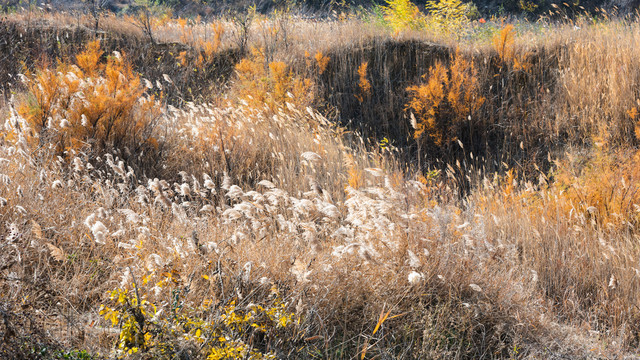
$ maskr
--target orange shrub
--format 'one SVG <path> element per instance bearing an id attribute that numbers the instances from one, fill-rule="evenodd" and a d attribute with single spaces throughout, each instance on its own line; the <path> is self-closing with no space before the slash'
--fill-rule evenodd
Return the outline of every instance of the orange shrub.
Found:
<path id="1" fill-rule="evenodd" d="M 320 74 L 323 74 L 327 67 L 330 60 L 330 57 L 326 56 L 320 51 L 318 51 L 315 55 L 314 57 L 316 61 L 318 66 L 318 70 Z"/>
<path id="2" fill-rule="evenodd" d="M 367 78 L 367 74 L 368 62 L 362 62 L 357 71 L 359 76 L 358 89 L 358 93 L 354 96 L 362 103 L 371 93 L 371 84 Z"/>
<path id="3" fill-rule="evenodd" d="M 225 30 L 223 24 L 215 22 L 211 24 L 211 28 L 213 32 L 213 38 L 209 40 L 205 40 L 199 39 L 197 42 L 197 46 L 201 48 L 202 50 L 196 61 L 196 68 L 202 68 L 205 63 L 210 63 L 213 59 L 215 54 L 219 51 Z"/>
<path id="4" fill-rule="evenodd" d="M 83 52 L 77 55 L 75 65 L 60 63 L 54 71 L 45 67 L 26 75 L 27 97 L 17 105 L 18 112 L 25 120 L 28 126 L 27 137 L 35 147 L 47 149 L 46 144 L 54 145 L 56 155 L 64 155 L 73 150 L 91 150 L 99 152 L 109 149 L 126 147 L 133 152 L 155 140 L 151 136 L 151 130 L 160 113 L 158 105 L 153 96 L 144 96 L 145 89 L 141 79 L 119 53 L 109 56 L 103 61 L 103 52 L 100 48 L 100 42 L 96 40 L 88 44 Z"/>
<path id="5" fill-rule="evenodd" d="M 267 62 L 262 52 L 254 48 L 251 56 L 240 61 L 236 66 L 238 78 L 235 85 L 236 91 L 241 99 L 245 100 L 252 106 L 256 108 L 261 108 L 266 106 L 272 109 L 287 102 L 296 105 L 304 107 L 310 104 L 313 99 L 313 84 L 310 79 L 296 76 L 290 68 L 283 62 L 276 61 L 267 63 Z"/>
<path id="6" fill-rule="evenodd" d="M 618 227 L 625 224 L 635 226 L 640 222 L 640 157 L 640 151 L 633 154 L 618 152 L 609 153 L 601 149 L 591 158 L 587 160 L 570 158 L 559 163 L 559 167 L 555 174 L 553 189 L 562 194 L 563 200 L 568 204 L 564 207 L 584 215 L 593 220 L 594 224 L 605 228 Z"/>
<path id="7" fill-rule="evenodd" d="M 515 39 L 514 34 L 515 30 L 513 25 L 510 24 L 503 27 L 500 32 L 495 35 L 492 40 L 494 47 L 498 53 L 499 58 L 504 62 L 513 59 L 515 54 L 514 49 L 514 45 Z"/>
<path id="8" fill-rule="evenodd" d="M 415 120 L 412 124 L 415 130 L 414 138 L 420 141 L 427 135 L 437 146 L 443 146 L 457 139 L 457 134 L 463 123 L 476 114 L 485 99 L 480 94 L 476 68 L 472 62 L 465 59 L 457 52 L 449 68 L 439 62 L 430 68 L 426 83 L 408 87 L 409 100 L 405 107 L 413 116 Z"/>
<path id="9" fill-rule="evenodd" d="M 210 65 L 214 60 L 215 56 L 219 51 L 222 45 L 222 39 L 225 33 L 225 27 L 223 23 L 216 21 L 209 24 L 202 24 L 199 17 L 192 21 L 183 18 L 179 18 L 169 24 L 164 28 L 164 32 L 177 30 L 178 34 L 179 42 L 198 50 L 197 54 L 191 57 L 186 50 L 173 55 L 181 66 L 192 66 L 194 71 L 201 70 Z"/>
<path id="10" fill-rule="evenodd" d="M 503 27 L 501 31 L 495 35 L 492 41 L 493 42 L 493 46 L 497 52 L 500 60 L 504 64 L 512 66 L 513 70 L 522 70 L 526 71 L 530 68 L 530 64 L 527 63 L 523 56 L 517 55 L 515 44 L 515 30 L 513 25 L 510 24 Z"/>

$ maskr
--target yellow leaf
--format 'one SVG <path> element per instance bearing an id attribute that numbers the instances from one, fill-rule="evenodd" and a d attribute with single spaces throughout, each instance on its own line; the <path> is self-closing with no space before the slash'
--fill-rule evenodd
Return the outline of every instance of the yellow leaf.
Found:
<path id="1" fill-rule="evenodd" d="M 390 309 L 385 315 L 384 310 L 383 310 L 380 315 L 379 319 L 373 332 L 372 335 L 375 335 L 377 331 L 378 331 L 380 327 L 386 320 L 389 315 L 391 311 Z"/>
<path id="2" fill-rule="evenodd" d="M 388 320 L 395 319 L 393 318 L 401 317 L 408 314 L 408 312 L 406 312 L 404 313 L 395 315 L 388 318 Z"/>

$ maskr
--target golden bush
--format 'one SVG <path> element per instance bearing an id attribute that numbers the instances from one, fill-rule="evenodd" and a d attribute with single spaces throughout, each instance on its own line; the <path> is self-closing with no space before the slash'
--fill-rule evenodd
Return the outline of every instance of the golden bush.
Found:
<path id="1" fill-rule="evenodd" d="M 238 77 L 235 85 L 235 89 L 240 98 L 257 108 L 268 107 L 273 109 L 279 105 L 289 103 L 303 107 L 309 105 L 313 100 L 313 84 L 311 79 L 296 75 L 290 67 L 283 62 L 277 61 L 267 62 L 262 51 L 254 47 L 249 57 L 241 60 L 236 66 L 236 70 Z"/>
<path id="2" fill-rule="evenodd" d="M 371 95 L 371 91 L 372 87 L 371 84 L 367 78 L 367 74 L 368 62 L 363 62 L 358 68 L 357 72 L 359 77 L 358 84 L 358 88 L 357 92 L 355 96 L 361 103 L 365 101 L 365 99 Z"/>
<path id="3" fill-rule="evenodd" d="M 494 48 L 497 52 L 501 63 L 509 66 L 514 70 L 527 70 L 531 67 L 527 62 L 524 55 L 517 53 L 515 45 L 515 29 L 513 25 L 509 24 L 505 26 L 493 37 L 492 42 Z"/>
<path id="4" fill-rule="evenodd" d="M 465 59 L 458 51 L 453 57 L 452 62 L 449 68 L 439 62 L 429 69 L 429 73 L 424 77 L 428 80 L 422 84 L 408 87 L 409 99 L 405 109 L 411 113 L 414 130 L 414 138 L 420 142 L 424 141 L 425 136 L 431 139 L 436 146 L 444 146 L 453 141 L 457 140 L 457 135 L 463 124 L 476 114 L 484 102 L 484 98 L 480 93 L 477 71 L 472 61 Z"/>
<path id="5" fill-rule="evenodd" d="M 161 112 L 154 96 L 144 96 L 145 88 L 140 77 L 119 53 L 104 58 L 99 40 L 87 44 L 85 50 L 77 55 L 75 64 L 59 63 L 55 70 L 44 67 L 26 75 L 27 96 L 17 107 L 18 112 L 28 124 L 27 137 L 34 149 L 49 149 L 48 144 L 52 145 L 55 155 L 67 155 L 74 151 L 91 151 L 99 153 L 106 150 L 127 148 L 132 152 L 141 151 L 144 146 L 158 143 L 151 136 L 151 132 Z"/>

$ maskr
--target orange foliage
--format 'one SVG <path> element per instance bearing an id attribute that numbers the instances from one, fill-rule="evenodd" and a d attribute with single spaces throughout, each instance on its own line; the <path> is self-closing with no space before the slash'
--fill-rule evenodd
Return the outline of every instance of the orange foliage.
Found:
<path id="1" fill-rule="evenodd" d="M 541 211 L 546 210 L 571 221 L 571 225 L 586 226 L 607 231 L 624 230 L 637 227 L 640 222 L 640 151 L 632 154 L 621 152 L 607 152 L 599 149 L 593 156 L 577 158 L 570 156 L 563 160 L 555 162 L 557 167 L 550 177 L 543 176 L 537 187 L 529 183 L 518 186 L 517 173 L 512 169 L 503 176 L 496 176 L 492 188 L 495 190 L 490 197 L 478 197 L 480 207 L 492 212 L 496 211 L 497 207 L 520 208 L 524 206 L 525 213 L 534 218 L 540 216 Z"/>
<path id="2" fill-rule="evenodd" d="M 406 110 L 411 112 L 415 117 L 414 130 L 415 128 L 414 139 L 421 139 L 426 133 L 438 147 L 457 139 L 456 133 L 463 122 L 471 116 L 475 115 L 485 100 L 480 94 L 477 72 L 473 63 L 456 52 L 451 65 L 449 69 L 441 63 L 436 63 L 434 67 L 430 68 L 426 83 L 408 87 L 407 90 L 410 94 L 409 100 L 406 106 Z"/>
<path id="3" fill-rule="evenodd" d="M 493 37 L 493 45 L 497 52 L 501 62 L 504 64 L 510 64 L 514 70 L 521 70 L 526 71 L 530 68 L 530 64 L 526 62 L 523 56 L 518 56 L 515 46 L 515 30 L 513 25 L 509 24 L 504 26 L 500 32 Z"/>
<path id="4" fill-rule="evenodd" d="M 177 21 L 179 25 L 183 30 L 187 26 L 188 20 L 185 18 L 183 18 L 179 17 L 176 21 Z"/>
<path id="5" fill-rule="evenodd" d="M 355 167 L 350 167 L 348 171 L 348 182 L 349 186 L 355 189 L 358 189 L 364 186 L 364 173 L 360 170 Z"/>
<path id="6" fill-rule="evenodd" d="M 513 25 L 509 24 L 502 28 L 500 32 L 494 36 L 493 41 L 493 45 L 502 61 L 505 62 L 513 59 L 515 54 L 514 44 L 515 42 L 515 31 Z"/>
<path id="7" fill-rule="evenodd" d="M 176 57 L 176 59 L 180 65 L 181 66 L 187 66 L 188 63 L 187 58 L 187 52 L 185 51 L 181 51 Z"/>
<path id="8" fill-rule="evenodd" d="M 287 65 L 283 62 L 278 61 L 267 63 L 262 52 L 256 49 L 252 49 L 252 55 L 248 58 L 243 59 L 236 65 L 236 69 L 238 76 L 236 87 L 239 97 L 246 101 L 254 107 L 261 108 L 265 105 L 270 108 L 289 102 L 295 105 L 306 106 L 310 104 L 313 99 L 313 84 L 310 79 L 306 78 L 297 77 Z"/>
<path id="9" fill-rule="evenodd" d="M 82 70 L 84 75 L 90 77 L 95 76 L 98 69 L 99 62 L 101 57 L 103 53 L 100 49 L 100 41 L 94 41 L 87 44 L 86 50 L 82 52 L 76 56 L 76 63 L 78 67 Z"/>
<path id="10" fill-rule="evenodd" d="M 565 204 L 566 212 L 576 211 L 593 220 L 594 224 L 607 228 L 630 224 L 636 227 L 640 222 L 640 165 L 640 152 L 631 155 L 624 153 L 608 153 L 600 149 L 593 158 L 588 160 L 585 165 L 580 166 L 574 163 L 571 158 L 559 164 L 552 190 L 561 194 L 560 198 Z"/>
<path id="11" fill-rule="evenodd" d="M 355 95 L 358 100 L 362 103 L 365 99 L 367 97 L 371 94 L 371 85 L 367 77 L 367 72 L 368 62 L 364 62 L 359 66 L 357 71 L 359 76 L 358 89 L 358 94 Z"/>
<path id="12" fill-rule="evenodd" d="M 434 67 L 430 68 L 429 75 L 427 83 L 417 86 L 412 86 L 406 89 L 412 94 L 406 108 L 412 112 L 416 117 L 414 138 L 418 139 L 422 137 L 424 133 L 431 137 L 437 145 L 441 145 L 443 141 L 444 136 L 438 126 L 437 120 L 437 116 L 440 112 L 439 108 L 443 103 L 445 99 L 445 87 L 448 83 L 448 75 L 445 66 L 438 62 Z"/>
<path id="13" fill-rule="evenodd" d="M 346 157 L 345 162 L 348 166 L 348 186 L 354 189 L 359 189 L 365 185 L 364 180 L 364 172 L 359 168 L 358 168 L 353 156 L 349 154 Z"/>
<path id="14" fill-rule="evenodd" d="M 44 68 L 40 69 L 34 74 L 27 74 L 28 98 L 17 106 L 18 112 L 26 121 L 30 128 L 27 134 L 33 145 L 40 147 L 46 143 L 53 144 L 58 155 L 65 155 L 71 150 L 89 150 L 100 151 L 109 148 L 127 146 L 132 150 L 138 148 L 146 142 L 155 119 L 159 116 L 159 110 L 153 97 L 144 97 L 144 87 L 138 74 L 134 73 L 130 65 L 117 53 L 107 58 L 106 62 L 100 62 L 103 53 L 100 49 L 100 44 L 98 40 L 88 43 L 85 50 L 77 56 L 75 66 L 62 63 L 54 70 Z"/>
<path id="15" fill-rule="evenodd" d="M 196 67 L 201 68 L 203 67 L 205 63 L 211 62 L 213 59 L 215 54 L 219 51 L 221 44 L 223 35 L 225 31 L 224 27 L 221 23 L 217 23 L 213 22 L 211 26 L 213 33 L 213 39 L 204 41 L 200 39 L 197 44 L 202 50 L 202 54 L 197 57 Z"/>
<path id="16" fill-rule="evenodd" d="M 287 90 L 290 86 L 292 76 L 290 72 L 288 71 L 287 66 L 284 62 L 270 62 L 269 65 L 270 74 L 273 81 L 273 85 L 274 95 L 277 101 L 282 101 L 285 99 Z"/>
<path id="17" fill-rule="evenodd" d="M 324 56 L 322 52 L 318 51 L 315 55 L 314 57 L 317 63 L 320 75 L 321 74 L 323 74 L 330 60 L 330 57 L 326 56 Z"/>
<path id="18" fill-rule="evenodd" d="M 211 38 L 204 37 L 195 30 L 200 21 L 197 19 L 192 23 L 185 19 L 179 17 L 176 21 L 180 31 L 180 42 L 190 45 L 195 48 L 200 49 L 200 53 L 193 58 L 192 65 L 197 69 L 203 69 L 206 65 L 214 60 L 214 57 L 220 50 L 225 29 L 223 24 L 218 22 L 213 22 L 204 28 L 206 34 L 209 30 L 213 33 Z M 176 58 L 181 66 L 187 66 L 191 63 L 187 57 L 187 51 L 179 52 Z"/>

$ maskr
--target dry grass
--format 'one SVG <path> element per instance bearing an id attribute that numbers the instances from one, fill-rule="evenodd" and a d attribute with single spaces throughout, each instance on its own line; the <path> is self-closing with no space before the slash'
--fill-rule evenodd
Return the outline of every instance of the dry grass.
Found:
<path id="1" fill-rule="evenodd" d="M 244 357 L 307 358 L 599 358 L 632 356 L 640 347 L 638 237 L 640 204 L 637 141 L 639 65 L 635 56 L 640 29 L 636 22 L 579 23 L 527 30 L 524 25 L 483 36 L 477 24 L 478 42 L 428 44 L 424 33 L 395 33 L 355 18 L 323 23 L 279 16 L 252 19 L 244 60 L 231 61 L 227 71 L 237 76 L 214 102 L 182 102 L 179 109 L 161 101 L 171 83 L 184 95 L 187 72 L 205 71 L 208 56 L 240 48 L 238 23 L 220 18 L 215 25 L 177 20 L 158 24 L 157 38 L 187 52 L 157 66 L 130 56 L 133 69 L 143 73 L 149 83 L 114 59 L 93 54 L 99 65 L 85 66 L 88 54 L 62 56 L 54 73 L 32 62 L 24 92 L 3 103 L 0 142 L 0 331 L 3 337 L 2 355 L 9 358 L 60 358 L 71 349 L 86 349 L 97 357 L 168 358 Z M 134 126 L 116 129 L 135 139 L 122 144 L 99 131 L 87 136 L 85 118 L 121 122 L 138 118 L 153 103 L 153 126 L 144 129 L 154 141 L 153 165 L 132 145 L 141 133 Z M 118 117 L 99 105 L 123 95 L 130 110 Z M 107 34 L 141 37 L 117 32 L 116 18 L 103 22 Z M 85 92 L 68 74 L 91 75 Z M 51 24 L 71 23 L 61 15 L 49 15 Z M 119 91 L 120 74 L 135 92 Z M 87 40 L 81 36 L 69 54 L 77 54 Z M 370 140 L 371 133 L 390 136 L 379 144 Z M 362 121 L 344 128 L 332 120 Z M 211 87 L 201 78 L 195 94 Z M 352 129 L 375 129 L 362 137 Z M 415 129 L 405 109 L 414 109 Z M 418 128 L 422 152 L 415 151 Z M 13 25 L 27 21 L 16 14 Z M 66 146 L 80 140 L 86 146 Z"/>

